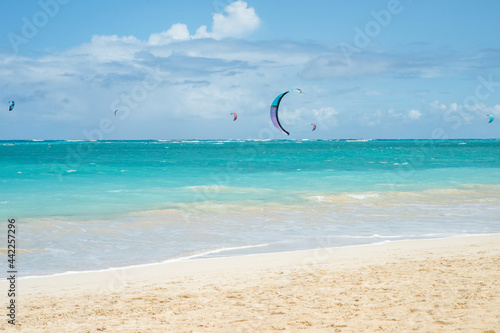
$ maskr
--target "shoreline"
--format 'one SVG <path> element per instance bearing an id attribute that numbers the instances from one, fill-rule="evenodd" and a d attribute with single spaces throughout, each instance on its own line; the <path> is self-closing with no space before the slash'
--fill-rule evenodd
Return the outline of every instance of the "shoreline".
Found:
<path id="1" fill-rule="evenodd" d="M 29 287 L 34 286 L 38 283 L 43 286 L 48 286 L 53 283 L 42 281 L 62 281 L 70 277 L 79 279 L 85 285 L 85 281 L 97 281 L 101 278 L 110 275 L 116 275 L 119 271 L 134 275 L 134 279 L 146 278 L 149 272 L 162 272 L 161 276 L 171 278 L 189 274 L 197 274 L 224 269 L 229 265 L 231 270 L 245 268 L 262 269 L 293 265 L 298 266 L 305 266 L 316 263 L 331 263 L 332 256 L 348 255 L 335 264 L 339 265 L 348 259 L 356 258 L 361 261 L 370 258 L 380 261 L 386 259 L 384 256 L 373 258 L 375 254 L 385 254 L 402 246 L 407 250 L 399 255 L 408 255 L 407 251 L 414 251 L 421 248 L 426 248 L 425 243 L 429 243 L 432 247 L 441 248 L 435 243 L 442 241 L 449 243 L 465 244 L 486 238 L 498 238 L 500 247 L 500 234 L 489 234 L 485 235 L 461 236 L 441 238 L 392 241 L 387 242 L 337 247 L 320 248 L 304 250 L 251 254 L 212 258 L 186 259 L 188 260 L 176 259 L 162 262 L 86 271 L 71 271 L 49 275 L 20 277 L 18 281 L 23 282 Z M 7 282 L 0 280 L 0 287 Z M 326 259 L 324 253 L 329 254 Z M 352 263 L 345 263 L 351 266 Z M 58 287 L 62 285 L 56 283 Z"/>
<path id="2" fill-rule="evenodd" d="M 243 258 L 251 256 L 270 255 L 274 255 L 323 250 L 330 250 L 344 248 L 352 248 L 368 246 L 375 246 L 393 243 L 404 242 L 415 242 L 431 240 L 444 240 L 458 238 L 480 237 L 487 236 L 500 236 L 500 233 L 493 233 L 491 234 L 476 234 L 452 236 L 433 238 L 401 239 L 402 240 L 386 240 L 378 242 L 363 244 L 346 245 L 334 247 L 321 247 L 309 249 L 291 250 L 278 251 L 258 253 L 238 254 L 216 257 L 204 257 L 211 254 L 222 252 L 221 249 L 211 250 L 192 255 L 184 256 L 177 258 L 167 259 L 162 261 L 142 264 L 136 264 L 118 267 L 111 267 L 100 269 L 76 271 L 67 271 L 59 273 L 54 273 L 43 275 L 35 275 L 19 277 L 18 280 L 24 280 L 42 278 L 48 278 L 61 276 L 82 274 L 101 273 L 134 269 L 139 269 L 151 266 L 161 265 L 165 265 L 178 262 L 189 262 L 202 260 L 215 260 L 229 258 Z M 226 249 L 231 251 L 249 248 L 256 248 L 264 246 L 262 245 L 256 245 L 252 246 L 243 246 Z"/>
<path id="3" fill-rule="evenodd" d="M 374 331 L 395 332 L 409 331 L 430 332 L 464 331 L 469 332 L 500 332 L 500 268 L 500 234 L 434 239 L 395 241 L 382 244 L 372 244 L 289 252 L 179 261 L 113 270 L 28 278 L 18 280 L 17 314 L 18 328 L 25 332 L 80 331 L 163 331 L 184 332 L 188 331 L 229 332 L 277 331 L 346 332 Z M 1 281 L 0 288 L 7 289 L 7 281 Z"/>

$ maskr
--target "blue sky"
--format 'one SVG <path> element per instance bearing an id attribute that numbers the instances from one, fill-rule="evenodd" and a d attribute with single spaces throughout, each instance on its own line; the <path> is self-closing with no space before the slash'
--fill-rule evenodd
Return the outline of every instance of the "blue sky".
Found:
<path id="1" fill-rule="evenodd" d="M 290 0 L 257 1 L 207 0 L 172 1 L 92 0 L 42 0 L 3 3 L 0 30 L 0 97 L 6 107 L 0 114 L 0 140 L 23 139 L 286 139 L 409 138 L 491 138 L 500 136 L 500 123 L 488 123 L 487 113 L 500 117 L 500 2 L 495 0 L 474 1 L 388 0 L 357 1 L 323 0 L 300 1 Z M 280 107 L 280 122 L 290 133 L 289 138 L 272 126 L 268 109 L 275 96 L 287 89 L 301 87 L 303 94 L 288 94 Z M 9 100 L 17 102 L 14 111 L 8 112 Z M 230 112 L 238 112 L 238 120 L 234 122 Z M 318 126 L 312 133 L 312 122 Z"/>

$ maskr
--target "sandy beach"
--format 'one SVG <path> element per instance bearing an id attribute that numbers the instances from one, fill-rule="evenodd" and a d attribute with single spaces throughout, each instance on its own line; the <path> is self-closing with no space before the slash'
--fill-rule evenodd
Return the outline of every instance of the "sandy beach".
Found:
<path id="1" fill-rule="evenodd" d="M 487 333 L 500 332 L 500 235 L 487 235 L 441 239 L 393 242 L 384 244 L 223 258 L 182 261 L 112 270 L 19 279 L 17 283 L 16 326 L 8 324 L 6 315 L 0 325 L 0 330 L 31 332 L 270 332 L 278 331 L 343 332 L 476 332 Z M 8 290 L 7 281 L 1 281 L 0 286 L 4 291 Z M 5 291 L 4 304 L 8 301 Z"/>

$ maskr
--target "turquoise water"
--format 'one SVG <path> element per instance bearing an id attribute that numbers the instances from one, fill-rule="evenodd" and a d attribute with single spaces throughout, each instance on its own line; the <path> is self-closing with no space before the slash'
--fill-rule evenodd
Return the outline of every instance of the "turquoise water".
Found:
<path id="1" fill-rule="evenodd" d="M 100 141 L 96 142 L 34 141 L 0 142 L 0 212 L 4 219 L 14 218 L 18 221 L 20 273 L 26 276 L 59 273 L 74 270 L 91 270 L 158 262 L 172 259 L 294 250 L 330 246 L 343 246 L 386 241 L 500 232 L 500 140 L 434 140 L 248 141 Z"/>

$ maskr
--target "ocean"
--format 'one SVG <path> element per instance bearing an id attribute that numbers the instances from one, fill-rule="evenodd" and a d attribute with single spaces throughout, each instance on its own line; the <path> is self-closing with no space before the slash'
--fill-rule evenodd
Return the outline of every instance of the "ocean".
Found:
<path id="1" fill-rule="evenodd" d="M 51 275 L 73 271 L 87 271 L 179 260 L 368 244 L 410 239 L 442 238 L 469 235 L 500 233 L 500 140 L 272 140 L 266 141 L 236 140 L 79 141 L 0 141 L 0 209 L 4 224 L 1 251 L 7 261 L 7 220 L 16 219 L 16 263 L 19 276 Z"/>

